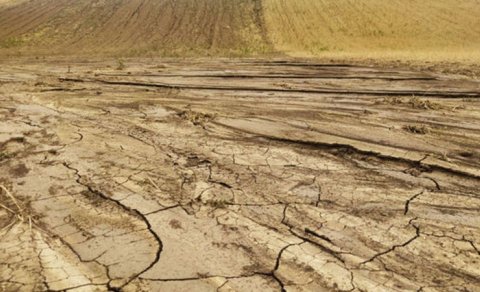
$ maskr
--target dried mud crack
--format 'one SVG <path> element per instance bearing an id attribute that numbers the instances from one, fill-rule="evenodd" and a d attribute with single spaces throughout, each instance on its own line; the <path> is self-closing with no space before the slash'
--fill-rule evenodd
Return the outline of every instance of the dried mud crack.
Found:
<path id="1" fill-rule="evenodd" d="M 124 205 L 117 200 L 113 199 L 107 195 L 98 190 L 87 183 L 85 183 L 83 177 L 79 174 L 79 170 L 64 162 L 63 165 L 70 170 L 74 171 L 77 177 L 76 182 L 81 185 L 88 189 L 88 191 L 104 200 L 110 201 L 114 203 L 127 212 L 140 219 L 146 226 L 148 230 L 155 240 L 157 242 L 158 246 L 155 257 L 151 264 L 147 266 L 144 270 L 134 275 L 126 282 L 122 286 L 118 287 L 112 286 L 110 282 L 107 285 L 108 290 L 115 291 L 120 291 L 122 287 L 128 284 L 132 280 L 138 277 L 149 269 L 153 266 L 159 261 L 163 246 L 162 242 L 159 236 L 153 231 L 150 223 L 144 214 L 141 213 L 137 210 Z"/>
<path id="2" fill-rule="evenodd" d="M 115 69 L 115 61 L 62 63 L 10 61 L 0 71 L 0 291 L 423 291 L 478 291 L 480 226 L 480 152 L 480 85 L 477 80 L 405 70 L 399 71 L 345 64 L 324 64 L 286 60 L 129 60 L 123 71 Z M 404 129 L 428 129 L 421 134 Z M 132 12 L 143 7 L 139 1 Z"/>

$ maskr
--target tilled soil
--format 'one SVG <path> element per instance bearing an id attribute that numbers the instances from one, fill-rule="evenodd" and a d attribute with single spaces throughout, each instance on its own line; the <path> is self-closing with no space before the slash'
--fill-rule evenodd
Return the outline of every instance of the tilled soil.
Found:
<path id="1" fill-rule="evenodd" d="M 480 274 L 480 82 L 451 76 L 362 66 L 253 60 L 236 61 L 218 60 L 180 61 L 142 60 L 128 63 L 124 71 L 106 63 L 7 63 L 0 70 L 0 291 L 410 291 L 478 291 Z"/>
<path id="2" fill-rule="evenodd" d="M 261 0 L 110 0 L 106 1 L 88 0 L 37 0 L 33 1 L 19 0 L 0 0 L 0 55 L 18 56 L 18 54 L 48 56 L 53 53 L 74 55 L 85 54 L 89 56 L 97 54 L 102 55 L 155 56 L 208 56 L 220 54 L 224 56 L 247 56 L 274 52 L 273 46 L 269 43 L 265 26 L 263 22 L 263 9 Z M 461 38 L 465 40 L 476 38 Z"/>

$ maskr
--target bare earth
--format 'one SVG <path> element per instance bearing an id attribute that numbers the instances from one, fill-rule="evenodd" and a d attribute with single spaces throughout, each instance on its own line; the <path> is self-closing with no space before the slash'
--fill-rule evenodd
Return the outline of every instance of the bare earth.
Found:
<path id="1" fill-rule="evenodd" d="M 5 62 L 0 69 L 0 291 L 6 291 L 370 291 L 478 291 L 480 275 L 480 81 L 457 76 L 362 66 L 255 60 L 148 60 L 128 61 L 124 70 L 115 70 L 116 62 Z"/>

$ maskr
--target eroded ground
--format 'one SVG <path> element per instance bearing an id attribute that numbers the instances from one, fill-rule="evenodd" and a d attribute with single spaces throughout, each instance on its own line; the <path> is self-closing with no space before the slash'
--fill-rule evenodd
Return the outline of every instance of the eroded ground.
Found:
<path id="1" fill-rule="evenodd" d="M 367 67 L 290 62 L 238 61 L 171 61 L 143 60 L 116 71 L 114 63 L 5 63 L 0 70 L 0 291 L 120 291 L 478 291 L 480 274 L 480 102 L 480 82 L 451 76 Z"/>

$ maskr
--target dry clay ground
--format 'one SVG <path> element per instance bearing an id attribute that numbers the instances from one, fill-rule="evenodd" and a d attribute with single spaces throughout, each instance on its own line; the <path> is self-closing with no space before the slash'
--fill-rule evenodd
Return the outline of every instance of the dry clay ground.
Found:
<path id="1" fill-rule="evenodd" d="M 0 291 L 300 291 L 478 291 L 480 274 L 480 82 L 451 76 L 359 66 L 256 60 L 230 61 L 225 60 L 171 61 L 140 60 L 127 62 L 125 70 L 115 70 L 115 62 L 77 63 L 8 61 L 2 65 L 0 76 L 0 176 L 1 194 L 0 217 Z"/>

